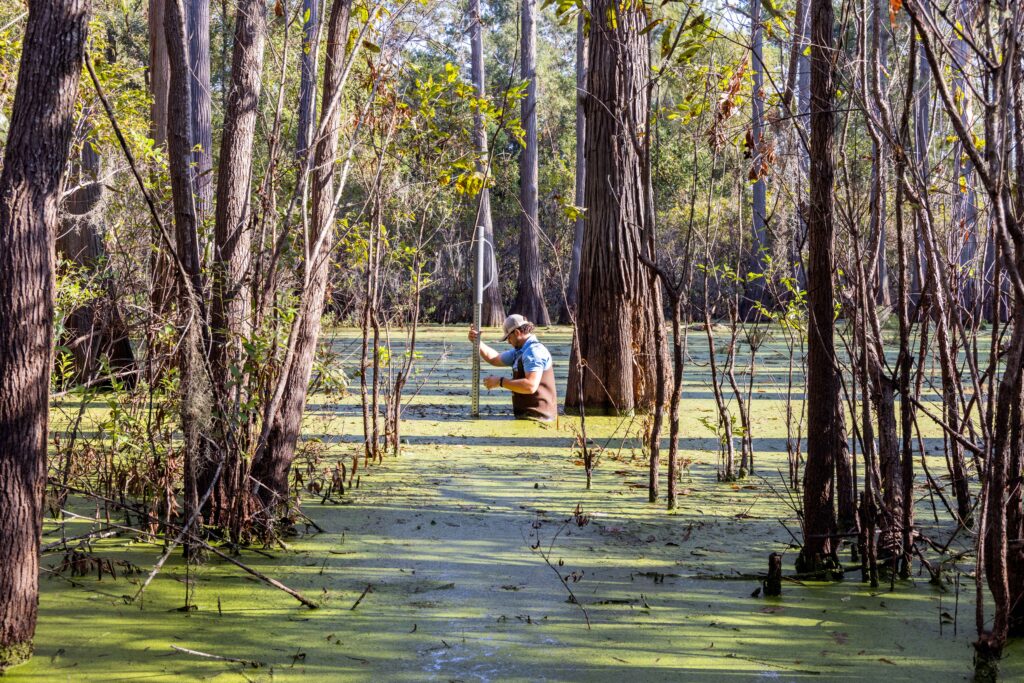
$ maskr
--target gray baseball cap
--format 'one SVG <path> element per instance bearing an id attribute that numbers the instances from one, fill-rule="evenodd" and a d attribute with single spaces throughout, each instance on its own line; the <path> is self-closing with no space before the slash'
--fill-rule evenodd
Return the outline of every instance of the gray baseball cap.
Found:
<path id="1" fill-rule="evenodd" d="M 501 340 L 501 341 L 505 342 L 512 332 L 524 325 L 529 324 L 529 321 L 523 316 L 519 314 L 512 314 L 506 318 L 503 324 L 503 329 L 504 335 Z"/>

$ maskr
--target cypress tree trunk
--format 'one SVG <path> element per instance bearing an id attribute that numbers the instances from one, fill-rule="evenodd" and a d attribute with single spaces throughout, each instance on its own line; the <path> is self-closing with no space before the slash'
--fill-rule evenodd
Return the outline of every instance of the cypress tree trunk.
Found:
<path id="1" fill-rule="evenodd" d="M 181 375 L 180 419 L 183 436 L 184 462 L 184 518 L 192 519 L 202 493 L 197 489 L 196 474 L 204 468 L 209 454 L 208 439 L 212 409 L 211 388 L 205 366 L 207 359 L 205 353 L 209 343 L 209 326 L 203 293 L 201 256 L 198 233 L 199 221 L 196 207 L 195 178 L 190 168 L 192 160 L 190 105 L 191 76 L 188 58 L 183 0 L 167 0 L 164 17 L 170 69 L 168 124 L 168 156 L 174 209 L 175 247 L 184 271 L 178 283 L 178 324 L 182 337 L 178 347 L 178 363 Z M 190 550 L 190 544 L 186 543 L 186 555 Z"/>
<path id="2" fill-rule="evenodd" d="M 149 0 L 148 28 L 149 32 L 149 85 L 153 100 L 151 107 L 150 132 L 157 148 L 165 148 L 167 143 L 167 120 L 170 74 L 170 69 L 164 25 L 164 17 L 167 0 Z M 147 380 L 151 385 L 155 383 L 159 369 L 155 365 L 168 349 L 158 348 L 155 332 L 169 316 L 170 303 L 173 299 L 174 279 L 170 258 L 162 246 L 156 224 L 151 230 L 150 277 L 150 313 L 154 324 L 147 325 L 146 338 L 147 368 Z"/>
<path id="3" fill-rule="evenodd" d="M 980 278 L 972 273 L 977 267 L 976 262 L 978 253 L 977 208 L 973 165 L 959 142 L 954 148 L 956 173 L 953 186 L 954 206 L 953 218 L 954 224 L 954 243 L 958 246 L 960 268 L 956 281 L 959 291 L 959 305 L 976 320 L 979 316 L 978 283 Z M 968 92 L 966 71 L 970 62 L 967 42 L 955 32 L 951 44 L 954 92 L 964 94 L 958 103 L 960 119 L 966 128 L 970 128 L 970 99 Z M 958 0 L 955 12 L 956 20 L 965 28 L 971 24 L 971 10 L 969 0 Z"/>
<path id="4" fill-rule="evenodd" d="M 484 291 L 481 322 L 482 326 L 500 326 L 506 317 L 502 300 L 495 251 L 494 247 L 485 251 L 485 266 L 484 281 L 487 286 Z M 486 95 L 481 16 L 479 0 L 469 0 L 468 10 L 470 25 L 471 47 L 471 75 L 477 98 L 483 99 Z M 475 149 L 477 153 L 476 170 L 489 178 L 489 153 L 487 135 L 482 114 L 475 110 L 473 136 Z M 490 203 L 489 187 L 485 184 L 480 193 L 475 227 L 481 227 L 480 237 L 484 239 L 493 247 L 494 243 L 494 234 Z"/>
<path id="5" fill-rule="evenodd" d="M 343 74 L 351 4 L 351 0 L 335 0 L 329 19 L 320 128 L 323 135 L 317 138 L 310 178 L 312 211 L 309 240 L 310 260 L 305 263 L 306 278 L 296 322 L 294 349 L 282 371 L 285 375 L 282 395 L 277 410 L 266 418 L 265 436 L 253 460 L 252 475 L 257 482 L 255 492 L 268 514 L 287 501 L 289 471 L 294 457 L 316 349 L 318 344 L 334 242 L 334 198 L 333 173 L 337 154 L 341 116 L 341 100 L 331 103 L 340 87 Z"/>
<path id="6" fill-rule="evenodd" d="M 640 33 L 647 24 L 644 14 L 634 5 L 624 10 L 616 0 L 595 0 L 592 6 L 586 109 L 586 205 L 588 209 L 581 262 L 577 330 L 579 350 L 570 364 L 566 406 L 569 410 L 584 407 L 589 411 L 624 414 L 634 410 L 650 411 L 654 406 L 656 383 L 655 354 L 654 328 L 663 324 L 660 303 L 650 280 L 653 276 L 639 258 L 648 248 L 645 173 L 648 109 L 648 37 Z"/>
<path id="7" fill-rule="evenodd" d="M 317 49 L 318 51 L 320 22 L 319 17 L 319 0 L 303 0 L 303 11 L 304 17 L 298 114 L 296 153 L 300 159 L 306 156 L 313 124 L 315 119 L 316 101 Z"/>
<path id="8" fill-rule="evenodd" d="M 213 197 L 212 168 L 212 129 L 210 65 L 210 13 L 209 0 L 186 0 L 188 48 L 188 59 L 190 70 L 190 108 L 192 139 L 193 181 L 198 219 L 201 224 L 209 214 Z"/>
<path id="9" fill-rule="evenodd" d="M 525 135 L 525 147 L 519 156 L 521 214 L 520 219 L 519 264 L 516 299 L 513 308 L 514 312 L 524 315 L 527 319 L 539 325 L 550 325 L 550 319 L 544 298 L 542 278 L 543 266 L 541 261 L 539 239 L 538 192 L 537 88 L 536 69 L 536 0 L 521 0 L 522 6 L 521 39 L 521 78 L 527 82 L 526 96 L 522 101 L 521 119 Z"/>
<path id="10" fill-rule="evenodd" d="M 246 400 L 242 343 L 250 334 L 250 289 L 247 277 L 251 261 L 251 237 L 249 223 L 253 146 L 261 84 L 266 23 L 264 0 L 240 0 L 235 24 L 231 74 L 220 153 L 214 238 L 212 329 L 213 335 L 211 361 L 215 383 L 222 398 L 224 414 L 219 414 L 220 428 L 215 432 L 220 451 L 201 472 L 199 487 L 201 493 L 207 489 L 216 462 L 223 462 L 220 479 L 211 500 L 214 513 L 213 523 L 236 531 L 240 517 L 230 514 L 244 501 L 241 444 L 229 437 L 229 424 L 240 425 L 240 404 Z"/>
<path id="11" fill-rule="evenodd" d="M 797 20 L 799 24 L 799 55 L 797 59 L 797 125 L 803 134 L 798 146 L 799 188 L 797 210 L 797 230 L 793 247 L 794 275 L 799 289 L 806 289 L 806 272 L 802 258 L 802 251 L 807 239 L 807 183 L 809 179 L 810 167 L 809 149 L 802 141 L 809 140 L 810 88 L 809 36 L 810 30 L 810 19 L 809 0 L 804 0 L 798 10 Z"/>
<path id="12" fill-rule="evenodd" d="M 577 19 L 576 38 L 576 136 L 575 159 L 575 192 L 574 205 L 582 208 L 584 204 L 586 165 L 585 155 L 586 123 L 584 104 L 586 88 L 587 60 L 587 40 L 585 30 L 585 15 L 581 11 Z M 579 277 L 585 222 L 584 216 L 580 214 L 575 221 L 570 268 L 564 301 L 559 316 L 559 323 L 568 325 L 577 310 Z"/>
<path id="13" fill-rule="evenodd" d="M 31 657 L 38 609 L 39 550 L 46 471 L 50 373 L 52 364 L 54 243 L 62 178 L 68 154 L 88 20 L 89 0 L 36 0 L 30 3 L 0 182 L 0 410 L 0 594 L 0 672 Z"/>
<path id="14" fill-rule="evenodd" d="M 169 65 L 166 38 L 164 28 L 164 16 L 166 0 L 149 0 L 148 28 L 149 32 L 149 87 L 153 97 L 153 103 L 151 107 L 151 133 L 157 146 L 165 146 L 167 139 L 167 119 L 169 76 Z"/>
<path id="15" fill-rule="evenodd" d="M 809 251 L 807 268 L 809 324 L 806 391 L 807 403 L 807 457 L 803 490 L 804 543 L 797 561 L 798 571 L 815 571 L 836 563 L 837 528 L 833 480 L 836 454 L 841 450 L 842 426 L 837 418 L 840 414 L 840 388 L 834 349 L 833 234 L 833 181 L 834 91 L 832 58 L 834 18 L 831 0 L 812 0 L 810 7 L 811 44 L 810 177 L 810 198 L 808 210 L 808 231 Z"/>
<path id="16" fill-rule="evenodd" d="M 766 185 L 762 168 L 764 144 L 764 106 L 763 83 L 764 79 L 763 48 L 763 28 L 761 22 L 761 0 L 750 0 L 753 91 L 751 99 L 752 115 L 751 142 L 751 163 L 750 178 L 754 180 L 752 202 L 752 240 L 749 267 L 753 274 L 764 275 L 769 246 L 766 225 L 767 205 Z M 765 282 L 762 276 L 749 281 L 746 286 L 746 299 L 743 303 L 744 318 L 756 303 L 764 304 Z"/>
<path id="17" fill-rule="evenodd" d="M 992 667 L 1001 658 L 1008 636 L 1024 628 L 1024 608 L 1020 607 L 1023 599 L 1024 558 L 1018 544 L 1009 542 L 1021 538 L 1013 533 L 1021 530 L 1022 513 L 1019 486 L 1011 485 L 1011 478 L 1019 481 L 1021 464 L 1022 412 L 1024 377 L 1021 372 L 1024 367 L 1024 327 L 1018 324 L 1014 328 L 1008 348 L 1004 373 L 998 382 L 993 437 L 987 467 L 984 554 L 984 568 L 987 582 L 995 606 L 991 631 L 979 633 L 975 646 L 977 652 L 976 665 L 986 663 Z M 1017 321 L 1024 315 L 1024 304 L 1018 299 L 1014 311 Z M 1024 258 L 1017 258 L 1018 272 L 1024 267 Z M 993 297 L 1000 294 L 993 290 Z"/>
<path id="18" fill-rule="evenodd" d="M 913 111 L 914 155 L 917 173 L 924 179 L 928 178 L 928 162 L 927 147 L 930 134 L 930 117 L 931 75 L 927 61 L 923 59 L 919 61 Z M 919 219 L 915 223 L 915 238 L 912 253 L 911 286 L 911 306 L 915 316 L 921 304 L 922 292 L 928 277 L 928 260 Z"/>
<path id="19" fill-rule="evenodd" d="M 890 305 L 890 300 L 886 251 L 886 232 L 887 212 L 886 197 L 887 183 L 885 174 L 887 158 L 877 141 L 872 138 L 872 161 L 870 187 L 870 204 L 873 208 L 870 215 L 869 243 L 873 246 L 877 244 L 877 253 L 873 270 L 868 270 L 869 276 L 873 271 L 875 279 L 874 303 L 884 306 Z M 884 96 L 888 89 L 888 57 L 889 35 L 884 23 L 887 19 L 888 5 L 880 0 L 874 0 L 872 10 L 872 56 L 870 62 L 870 78 L 875 79 L 873 87 Z"/>

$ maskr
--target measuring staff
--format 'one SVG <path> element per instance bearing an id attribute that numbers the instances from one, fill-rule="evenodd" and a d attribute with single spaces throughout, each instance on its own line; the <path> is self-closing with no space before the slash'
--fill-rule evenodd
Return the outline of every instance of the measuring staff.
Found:
<path id="1" fill-rule="evenodd" d="M 479 356 L 494 367 L 512 367 L 512 377 L 487 376 L 482 381 L 488 389 L 501 388 L 511 392 L 515 417 L 553 422 L 557 416 L 557 399 L 551 354 L 533 333 L 535 326 L 522 315 L 515 314 L 508 316 L 503 325 L 504 336 L 501 341 L 507 341 L 513 348 L 500 353 L 481 341 L 479 343 Z M 479 337 L 479 331 L 471 326 L 468 336 L 470 341 L 476 343 Z"/>

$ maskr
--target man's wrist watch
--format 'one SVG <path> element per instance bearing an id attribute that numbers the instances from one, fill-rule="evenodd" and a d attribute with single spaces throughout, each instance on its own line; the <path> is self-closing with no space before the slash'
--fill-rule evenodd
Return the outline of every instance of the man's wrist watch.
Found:
<path id="1" fill-rule="evenodd" d="M 503 377 L 500 377 L 499 380 L 499 386 L 503 388 Z"/>

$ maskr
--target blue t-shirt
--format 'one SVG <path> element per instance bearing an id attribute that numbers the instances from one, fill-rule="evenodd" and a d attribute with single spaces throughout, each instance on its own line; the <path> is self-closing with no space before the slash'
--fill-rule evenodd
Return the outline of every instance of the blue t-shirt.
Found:
<path id="1" fill-rule="evenodd" d="M 535 336 L 531 335 L 522 347 L 510 349 L 501 353 L 499 357 L 503 365 L 510 366 L 517 364 L 520 357 L 522 358 L 522 364 L 524 373 L 528 374 L 535 371 L 543 371 L 551 367 L 553 363 L 550 352 L 537 340 Z"/>

